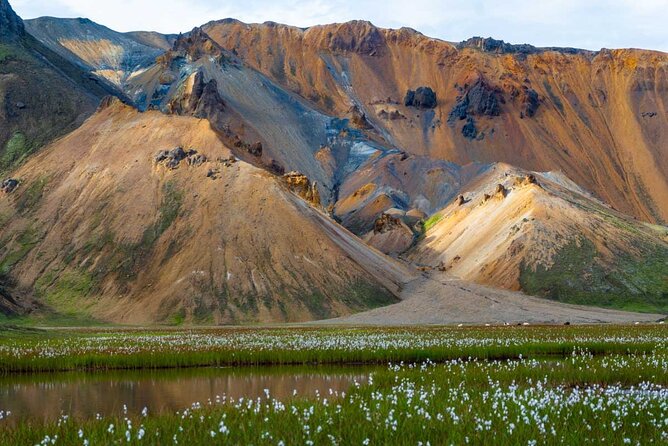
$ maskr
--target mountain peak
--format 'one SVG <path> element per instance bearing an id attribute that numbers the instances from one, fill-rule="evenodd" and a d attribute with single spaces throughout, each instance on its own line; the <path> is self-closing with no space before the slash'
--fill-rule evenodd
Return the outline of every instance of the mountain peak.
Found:
<path id="1" fill-rule="evenodd" d="M 16 40 L 25 34 L 24 26 L 22 21 L 16 14 L 7 0 L 0 0 L 0 40 Z"/>
<path id="2" fill-rule="evenodd" d="M 215 42 L 200 28 L 196 27 L 190 33 L 179 35 L 173 46 L 172 52 L 189 57 L 193 60 L 196 60 L 205 55 L 220 56 L 223 52 L 222 48 Z"/>

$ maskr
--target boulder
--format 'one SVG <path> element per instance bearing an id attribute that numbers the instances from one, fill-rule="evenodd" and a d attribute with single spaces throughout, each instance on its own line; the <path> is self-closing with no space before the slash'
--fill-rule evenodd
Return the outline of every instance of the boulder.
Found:
<path id="1" fill-rule="evenodd" d="M 262 143 L 258 141 L 250 145 L 247 150 L 252 155 L 256 157 L 261 157 L 263 153 L 263 147 Z"/>
<path id="2" fill-rule="evenodd" d="M 0 184 L 0 188 L 3 192 L 8 194 L 13 192 L 19 186 L 20 182 L 18 180 L 11 178 L 10 178 L 3 180 Z"/>
<path id="3" fill-rule="evenodd" d="M 478 132 L 474 118 L 468 117 L 466 124 L 462 127 L 462 135 L 466 138 L 472 140 L 477 138 L 478 134 Z"/>
<path id="4" fill-rule="evenodd" d="M 422 86 L 417 88 L 416 90 L 408 90 L 404 99 L 404 105 L 407 106 L 425 109 L 431 109 L 435 108 L 437 104 L 437 100 L 436 93 L 429 87 Z"/>

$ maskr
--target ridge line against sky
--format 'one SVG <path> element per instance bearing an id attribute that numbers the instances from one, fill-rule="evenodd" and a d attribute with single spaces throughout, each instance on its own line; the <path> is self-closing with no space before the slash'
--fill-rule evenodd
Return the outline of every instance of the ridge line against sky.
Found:
<path id="1" fill-rule="evenodd" d="M 533 2 L 514 0 L 497 1 L 489 0 L 395 0 L 373 1 L 347 0 L 249 0 L 243 1 L 197 0 L 9 0 L 17 13 L 25 19 L 43 16 L 66 17 L 85 17 L 117 31 L 156 31 L 164 33 L 184 32 L 210 21 L 231 17 L 251 23 L 270 21 L 303 27 L 358 19 L 370 21 L 380 27 L 397 28 L 408 26 L 429 36 L 451 41 L 461 41 L 473 36 L 492 37 L 514 43 L 528 43 L 538 46 L 576 47 L 597 50 L 601 48 L 639 48 L 668 51 L 668 0 L 537 0 Z"/>

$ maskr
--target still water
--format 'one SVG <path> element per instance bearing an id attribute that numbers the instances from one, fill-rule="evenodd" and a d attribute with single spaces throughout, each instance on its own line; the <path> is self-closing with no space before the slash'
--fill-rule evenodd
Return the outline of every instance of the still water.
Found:
<path id="1" fill-rule="evenodd" d="M 355 381 L 365 383 L 373 368 L 367 367 L 260 367 L 256 368 L 203 368 L 143 371 L 77 372 L 0 377 L 0 411 L 11 411 L 11 415 L 0 423 L 7 425 L 25 419 L 53 421 L 64 414 L 74 418 L 93 418 L 98 414 L 102 416 L 122 415 L 124 404 L 129 414 L 137 415 L 146 407 L 150 413 L 171 412 L 184 409 L 197 402 L 205 404 L 209 401 L 215 401 L 216 396 L 238 399 L 265 397 L 265 388 L 272 397 L 283 401 L 292 398 L 296 390 L 296 396 L 328 395 L 330 391 L 346 392 Z"/>

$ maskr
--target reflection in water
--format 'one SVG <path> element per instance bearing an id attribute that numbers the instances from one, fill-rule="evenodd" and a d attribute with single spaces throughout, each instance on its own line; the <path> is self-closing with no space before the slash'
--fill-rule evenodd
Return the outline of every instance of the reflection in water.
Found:
<path id="1" fill-rule="evenodd" d="M 270 392 L 271 397 L 281 400 L 292 398 L 294 390 L 300 396 L 314 396 L 316 392 L 324 395 L 332 391 L 347 391 L 354 381 L 365 382 L 372 367 L 267 367 L 263 368 L 205 368 L 149 371 L 120 371 L 81 373 L 77 372 L 0 377 L 0 410 L 13 412 L 11 416 L 0 422 L 0 426 L 26 419 L 53 421 L 63 413 L 75 418 L 92 418 L 98 414 L 102 416 L 121 415 L 125 404 L 129 414 L 139 414 L 145 406 L 150 413 L 171 412 L 183 409 L 196 402 L 204 404 L 218 396 L 236 399 L 265 397 L 265 388 Z"/>

